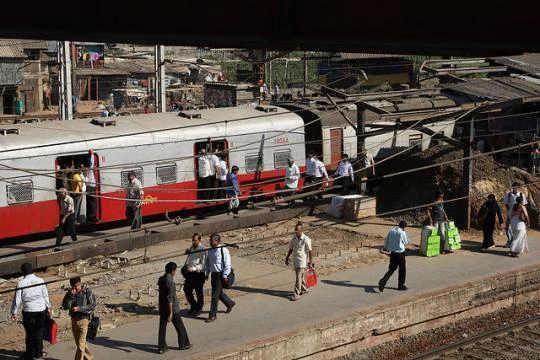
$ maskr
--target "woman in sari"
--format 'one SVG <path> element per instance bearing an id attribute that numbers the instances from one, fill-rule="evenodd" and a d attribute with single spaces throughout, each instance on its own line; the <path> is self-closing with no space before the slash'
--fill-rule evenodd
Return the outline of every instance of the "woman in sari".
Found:
<path id="1" fill-rule="evenodd" d="M 510 224 L 513 234 L 513 241 L 511 242 L 509 255 L 515 257 L 524 252 L 528 252 L 527 232 L 526 229 L 530 224 L 528 213 L 525 207 L 522 203 L 523 201 L 521 197 L 518 197 L 512 209 Z"/>

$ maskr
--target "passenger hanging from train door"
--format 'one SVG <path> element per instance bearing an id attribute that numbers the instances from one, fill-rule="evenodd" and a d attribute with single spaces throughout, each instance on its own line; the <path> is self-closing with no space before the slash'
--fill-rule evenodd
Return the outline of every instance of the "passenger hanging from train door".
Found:
<path id="1" fill-rule="evenodd" d="M 210 191 L 210 195 L 209 200 L 216 200 L 219 192 L 218 190 L 219 180 L 219 174 L 220 160 L 217 154 L 219 152 L 219 148 L 213 148 L 212 145 L 211 140 L 209 137 L 210 155 L 210 164 L 212 177 L 211 178 L 211 186 L 212 190 Z"/>
<path id="2" fill-rule="evenodd" d="M 310 192 L 315 190 L 313 185 L 315 182 L 317 166 L 317 161 L 314 155 L 313 151 L 309 151 L 308 156 L 306 160 L 306 167 L 304 184 L 303 188 L 305 192 Z M 308 196 L 310 197 L 304 197 L 304 201 L 314 199 L 315 197 Z"/>
<path id="3" fill-rule="evenodd" d="M 239 201 L 240 191 L 238 179 L 237 175 L 239 170 L 238 166 L 234 165 L 231 169 L 231 172 L 227 174 L 227 191 L 229 199 L 228 216 L 231 212 L 235 215 L 239 214 L 238 213 Z"/>
<path id="4" fill-rule="evenodd" d="M 144 193 L 142 185 L 140 181 L 136 177 L 136 173 L 131 171 L 128 175 L 129 183 L 128 187 L 126 189 L 126 215 L 128 222 L 132 229 L 139 229 L 142 224 L 142 215 L 141 208 L 143 204 L 144 197 Z"/>
<path id="5" fill-rule="evenodd" d="M 315 163 L 315 182 L 317 185 L 316 189 L 321 189 L 321 190 L 328 186 L 329 177 L 324 163 L 318 159 L 316 155 L 314 155 Z M 317 200 L 318 199 L 322 199 L 323 197 L 323 192 L 321 192 L 316 195 Z"/>
<path id="6" fill-rule="evenodd" d="M 199 151 L 198 158 L 198 200 L 209 200 L 209 190 L 206 190 L 211 187 L 212 179 L 210 160 L 209 155 L 208 157 L 207 152 L 204 148 Z"/>
<path id="7" fill-rule="evenodd" d="M 343 195 L 347 195 L 350 187 L 354 184 L 354 173 L 352 165 L 349 160 L 348 154 L 343 154 L 343 158 L 339 163 L 338 167 L 333 177 L 337 177 L 336 182 L 337 185 L 342 185 L 342 189 L 341 194 Z"/>
<path id="8" fill-rule="evenodd" d="M 83 181 L 81 177 L 80 169 L 78 167 L 73 169 L 71 176 L 71 196 L 74 202 L 74 220 L 76 225 L 79 225 L 79 221 L 80 209 L 82 198 L 82 193 Z"/>
<path id="9" fill-rule="evenodd" d="M 86 178 L 86 222 L 97 222 L 97 200 L 95 196 L 96 194 L 96 186 L 97 188 L 95 173 L 95 162 L 94 153 L 92 149 L 90 149 L 89 154 L 89 158 L 87 171 Z"/>
<path id="10" fill-rule="evenodd" d="M 68 193 L 67 188 L 61 188 L 58 195 L 60 207 L 59 219 L 59 223 L 56 229 L 56 244 L 57 246 L 61 244 L 66 232 L 71 236 L 72 241 L 77 241 L 77 237 L 76 233 L 74 215 L 74 202 L 72 198 Z"/>
<path id="11" fill-rule="evenodd" d="M 220 152 L 222 153 L 219 153 L 219 165 L 217 169 L 218 171 L 216 175 L 218 179 L 218 185 L 219 191 L 218 189 L 217 199 L 221 200 L 226 198 L 227 175 L 228 171 L 226 170 L 228 169 L 226 161 L 226 156 L 224 152 Z"/>
<path id="12" fill-rule="evenodd" d="M 293 156 L 289 156 L 288 161 L 288 167 L 286 168 L 285 185 L 284 187 L 286 191 L 284 191 L 284 196 L 294 196 L 296 193 L 298 185 L 298 181 L 300 177 L 300 172 L 298 166 L 294 162 Z M 295 201 L 294 199 L 290 199 L 288 202 L 289 205 L 294 205 Z"/>

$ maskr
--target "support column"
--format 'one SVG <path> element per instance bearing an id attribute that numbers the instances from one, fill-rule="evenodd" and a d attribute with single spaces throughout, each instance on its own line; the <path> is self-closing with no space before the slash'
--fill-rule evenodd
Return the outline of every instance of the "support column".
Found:
<path id="1" fill-rule="evenodd" d="M 304 76 L 303 77 L 303 95 L 305 98 L 306 94 L 306 89 L 308 78 L 308 74 L 307 57 L 307 53 L 308 52 L 304 51 L 303 64 Z"/>
<path id="2" fill-rule="evenodd" d="M 463 191 L 463 196 L 467 197 L 464 201 L 464 205 L 466 201 L 466 211 L 463 212 L 463 226 L 465 230 L 469 230 L 471 226 L 471 205 L 472 201 L 471 194 L 473 178 L 473 160 L 469 158 L 472 155 L 474 139 L 474 122 L 475 114 L 473 113 L 470 119 L 469 125 L 464 127 L 464 132 L 463 151 L 464 151 L 463 155 L 465 159 L 463 163 L 463 177 L 462 181 Z"/>
<path id="3" fill-rule="evenodd" d="M 164 59 L 165 52 L 164 45 L 156 45 L 155 48 L 155 86 L 154 90 L 155 94 L 155 104 L 156 112 L 166 112 L 166 106 L 165 83 L 165 57 Z"/>
<path id="4" fill-rule="evenodd" d="M 60 120 L 73 120 L 72 97 L 71 66 L 70 51 L 70 41 L 59 41 L 58 46 L 57 53 L 59 65 L 59 84 L 60 90 L 59 95 L 59 102 Z"/>

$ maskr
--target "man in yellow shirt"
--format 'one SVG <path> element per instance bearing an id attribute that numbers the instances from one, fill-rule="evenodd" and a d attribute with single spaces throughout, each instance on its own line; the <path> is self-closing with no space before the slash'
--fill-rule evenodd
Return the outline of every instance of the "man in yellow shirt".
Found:
<path id="1" fill-rule="evenodd" d="M 71 182 L 72 192 L 71 196 L 74 202 L 74 215 L 76 224 L 79 221 L 80 209 L 82 198 L 82 193 L 83 181 L 79 171 L 75 170 L 72 174 Z"/>

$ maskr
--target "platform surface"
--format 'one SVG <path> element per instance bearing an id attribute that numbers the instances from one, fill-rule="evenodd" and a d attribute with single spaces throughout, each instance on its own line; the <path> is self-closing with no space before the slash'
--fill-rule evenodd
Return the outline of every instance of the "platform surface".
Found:
<path id="1" fill-rule="evenodd" d="M 319 284 L 297 302 L 288 301 L 294 285 L 294 273 L 290 270 L 239 258 L 233 260 L 239 282 L 237 286 L 240 291 L 235 300 L 237 304 L 231 314 L 223 314 L 224 307 L 220 303 L 217 322 L 206 324 L 203 319 L 183 318 L 193 347 L 187 351 L 176 350 L 175 330 L 169 325 L 167 339 L 171 351 L 159 358 L 167 359 L 203 357 L 207 354 L 226 353 L 251 343 L 277 338 L 291 332 L 309 328 L 362 311 L 371 311 L 390 306 L 409 299 L 420 298 L 434 291 L 442 291 L 449 287 L 458 286 L 474 280 L 529 267 L 540 267 L 540 233 L 531 231 L 529 235 L 530 253 L 517 258 L 508 257 L 506 248 L 498 247 L 487 253 L 480 253 L 470 245 L 454 254 L 430 258 L 413 255 L 407 257 L 407 281 L 408 291 L 397 291 L 397 271 L 392 277 L 383 293 L 378 292 L 377 283 L 387 269 L 388 262 L 381 262 L 351 270 L 343 271 L 319 278 Z M 89 346 L 97 359 L 122 359 L 138 360 L 153 358 L 157 350 L 157 340 L 158 316 L 99 333 L 95 343 Z M 75 346 L 71 340 L 48 347 L 48 359 L 70 359 L 74 356 Z M 411 229 L 413 243 L 419 244 L 419 229 Z M 381 225 L 366 225 L 376 230 Z M 207 316 L 208 302 L 202 316 Z M 504 244 L 499 236 L 498 245 Z"/>

